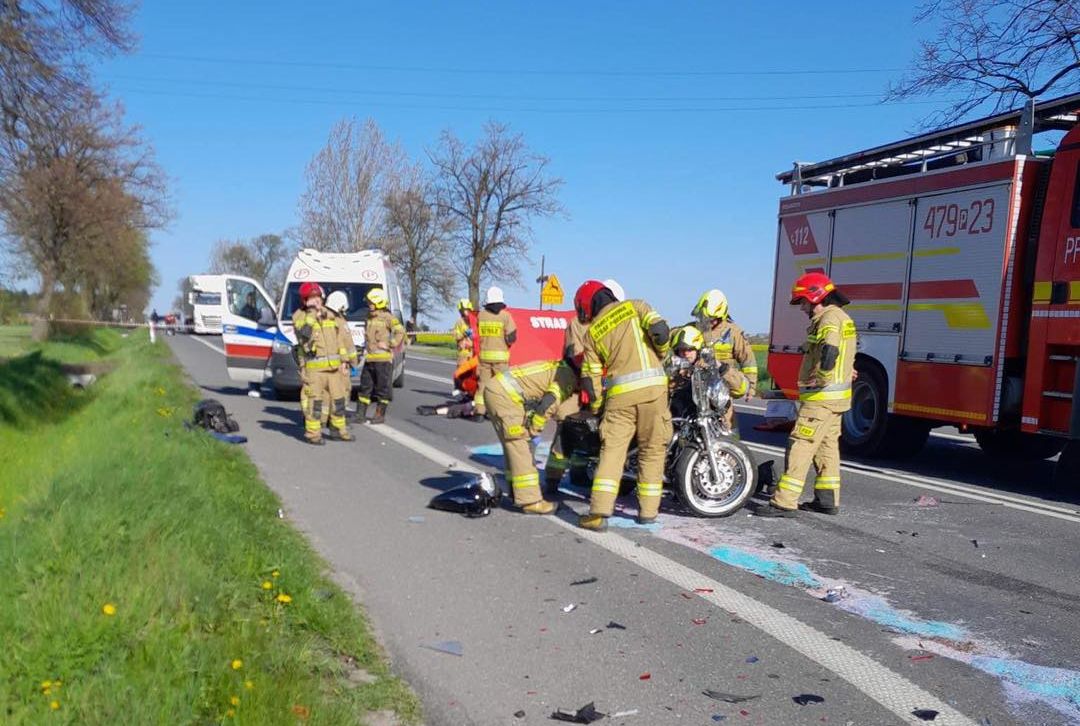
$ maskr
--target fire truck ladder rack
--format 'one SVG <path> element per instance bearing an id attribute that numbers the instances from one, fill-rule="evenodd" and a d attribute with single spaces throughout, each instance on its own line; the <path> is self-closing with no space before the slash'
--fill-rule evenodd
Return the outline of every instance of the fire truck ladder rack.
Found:
<path id="1" fill-rule="evenodd" d="M 790 185 L 792 196 L 817 188 L 839 187 L 921 172 L 952 165 L 1032 153 L 1032 138 L 1035 133 L 1051 130 L 1067 130 L 1080 121 L 1080 92 L 1042 102 L 1028 102 L 1024 107 L 904 140 L 816 163 L 795 162 L 792 170 L 780 173 L 776 178 L 783 183 Z"/>

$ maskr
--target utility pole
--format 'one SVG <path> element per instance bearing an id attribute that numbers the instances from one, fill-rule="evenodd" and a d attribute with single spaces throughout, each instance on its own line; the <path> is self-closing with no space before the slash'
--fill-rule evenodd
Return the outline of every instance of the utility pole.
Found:
<path id="1" fill-rule="evenodd" d="M 545 256 L 542 254 L 540 275 L 536 280 L 540 288 L 540 302 L 539 309 L 543 310 L 543 290 L 548 280 L 548 277 L 545 273 Z"/>

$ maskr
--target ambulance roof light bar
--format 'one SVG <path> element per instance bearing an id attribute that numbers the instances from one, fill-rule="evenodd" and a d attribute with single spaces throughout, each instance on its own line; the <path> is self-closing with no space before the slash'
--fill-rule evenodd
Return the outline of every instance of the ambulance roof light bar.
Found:
<path id="1" fill-rule="evenodd" d="M 804 186 L 835 186 L 837 181 L 842 186 L 845 176 L 853 172 L 885 167 L 897 167 L 922 159 L 922 169 L 913 169 L 912 173 L 923 170 L 932 156 L 940 154 L 943 158 L 960 154 L 973 147 L 1012 140 L 1014 154 L 1031 154 L 1031 134 L 1048 130 L 1067 130 L 1080 121 L 1080 92 L 1042 102 L 1028 103 L 1024 107 L 889 144 L 815 163 L 796 162 L 791 170 L 779 173 L 776 177 L 782 183 L 791 185 L 792 193 L 799 194 Z M 992 136 L 991 132 L 1009 132 L 1000 136 Z"/>

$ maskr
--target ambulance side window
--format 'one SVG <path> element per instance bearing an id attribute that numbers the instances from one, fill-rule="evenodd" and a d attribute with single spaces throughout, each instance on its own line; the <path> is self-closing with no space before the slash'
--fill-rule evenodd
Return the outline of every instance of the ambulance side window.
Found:
<path id="1" fill-rule="evenodd" d="M 1080 228 L 1080 160 L 1077 161 L 1077 172 L 1074 184 L 1074 190 L 1071 211 L 1070 227 L 1074 229 Z"/>
<path id="2" fill-rule="evenodd" d="M 227 279 L 227 297 L 230 312 L 258 325 L 268 327 L 274 324 L 272 320 L 273 316 L 272 307 L 253 284 L 241 280 Z"/>

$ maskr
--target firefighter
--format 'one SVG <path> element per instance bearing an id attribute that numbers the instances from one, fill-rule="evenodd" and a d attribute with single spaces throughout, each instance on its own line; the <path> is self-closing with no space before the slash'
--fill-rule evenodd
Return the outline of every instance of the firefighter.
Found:
<path id="1" fill-rule="evenodd" d="M 547 418 L 559 403 L 572 397 L 576 391 L 579 373 L 571 360 L 538 362 L 510 368 L 493 376 L 485 386 L 484 397 L 489 416 L 502 445 L 506 464 L 505 478 L 511 487 L 515 505 L 530 514 L 553 514 L 557 508 L 556 504 L 544 499 L 540 487 L 539 474 L 535 466 L 530 439 L 544 430 Z"/>
<path id="2" fill-rule="evenodd" d="M 842 309 L 849 301 L 825 274 L 816 272 L 802 275 L 793 284 L 791 304 L 800 306 L 811 320 L 798 380 L 800 411 L 789 439 L 785 471 L 768 506 L 755 511 L 759 516 L 793 517 L 797 509 L 835 515 L 839 512 L 840 478 L 839 438 L 843 413 L 850 409 L 857 339 L 855 324 Z M 805 477 L 812 462 L 817 472 L 813 501 L 799 505 Z"/>
<path id="3" fill-rule="evenodd" d="M 309 282 L 301 284 L 299 292 L 303 307 L 294 314 L 293 321 L 301 354 L 301 404 L 304 415 L 305 439 L 309 444 L 322 445 L 322 418 L 324 405 L 329 401 L 328 419 L 332 437 L 344 441 L 352 441 L 345 419 L 345 406 L 348 393 L 348 385 L 342 373 L 347 374 L 349 367 L 347 353 L 351 340 L 346 325 L 338 325 L 338 316 L 323 305 L 323 289 L 316 283 Z"/>
<path id="4" fill-rule="evenodd" d="M 344 332 L 343 339 L 344 346 L 343 360 L 349 364 L 342 369 L 343 383 L 347 393 L 346 398 L 350 397 L 352 390 L 352 374 L 358 363 L 358 355 L 347 320 L 347 316 L 349 309 L 349 301 L 346 292 L 339 290 L 329 293 L 326 299 L 325 307 L 337 314 L 337 322 Z"/>
<path id="5" fill-rule="evenodd" d="M 376 404 L 376 413 L 369 423 L 384 424 L 388 406 L 392 399 L 393 359 L 393 350 L 403 343 L 405 336 L 404 326 L 388 309 L 389 299 L 383 288 L 373 288 L 366 296 L 369 312 L 365 328 L 365 342 L 366 352 L 358 398 L 358 415 L 361 421 L 366 421 L 367 410 L 373 400 Z"/>
<path id="6" fill-rule="evenodd" d="M 495 375 L 509 369 L 510 349 L 517 337 L 517 330 L 513 318 L 506 310 L 503 292 L 499 287 L 492 286 L 485 293 L 484 308 L 478 313 L 479 344 L 478 387 L 475 399 L 475 415 L 479 417 L 486 414 L 484 391 L 487 382 Z"/>
<path id="7" fill-rule="evenodd" d="M 666 322 L 645 301 L 637 300 L 617 301 L 612 291 L 599 281 L 589 280 L 580 287 L 575 296 L 575 307 L 580 322 L 589 324 L 585 338 L 582 386 L 594 413 L 603 412 L 600 428 L 601 450 L 592 488 L 590 513 L 579 518 L 579 527 L 603 531 L 613 510 L 629 445 L 636 437 L 638 445 L 638 522 L 643 523 L 654 521 L 659 511 L 666 447 L 672 435 L 671 416 L 668 405 L 668 381 L 661 362 L 666 354 L 670 331 Z"/>
<path id="8" fill-rule="evenodd" d="M 733 396 L 751 398 L 756 394 L 758 371 L 756 357 L 744 332 L 730 317 L 727 298 L 722 291 L 714 289 L 706 292 L 700 297 L 691 314 L 698 320 L 707 345 L 712 345 L 717 361 L 733 365 L 746 377 L 747 387 L 742 392 L 732 391 Z"/>
<path id="9" fill-rule="evenodd" d="M 672 358 L 680 358 L 690 365 L 677 366 L 670 363 L 667 367 L 670 379 L 671 408 L 676 416 L 690 415 L 694 407 L 691 391 L 688 385 L 692 367 L 705 364 L 700 352 L 707 346 L 704 336 L 696 325 L 685 325 L 672 331 L 670 346 Z M 748 385 L 746 377 L 730 363 L 719 364 L 721 377 L 732 392 Z M 729 416 L 728 424 L 733 436 L 738 436 L 733 426 Z"/>
<path id="10" fill-rule="evenodd" d="M 552 494 L 557 491 L 566 470 L 571 463 L 562 450 L 561 432 L 562 422 L 568 417 L 580 411 L 580 396 L 571 396 L 561 403 L 555 412 L 556 427 L 551 447 L 544 467 L 545 481 L 545 493 Z M 580 360 L 584 350 L 584 336 L 587 328 L 576 318 L 572 318 L 568 326 L 564 340 L 564 359 L 569 361 Z"/>
<path id="11" fill-rule="evenodd" d="M 471 300 L 464 298 L 459 300 L 458 305 L 459 319 L 454 325 L 452 330 L 457 348 L 457 362 L 459 366 L 469 360 L 473 355 L 473 333 L 468 316 L 474 309 Z"/>

